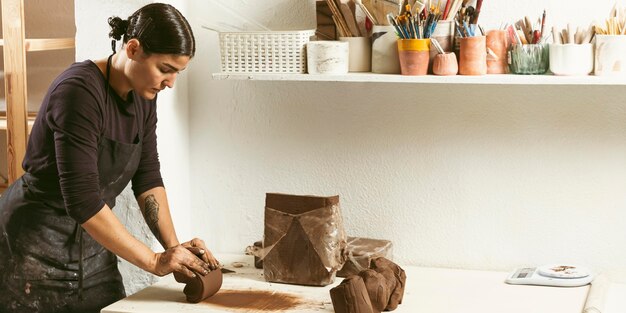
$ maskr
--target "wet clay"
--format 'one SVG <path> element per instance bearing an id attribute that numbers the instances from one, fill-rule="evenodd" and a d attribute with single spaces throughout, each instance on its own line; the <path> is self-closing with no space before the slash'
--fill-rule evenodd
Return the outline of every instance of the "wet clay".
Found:
<path id="1" fill-rule="evenodd" d="M 174 276 L 177 282 L 184 283 L 186 284 L 183 291 L 186 296 L 187 301 L 191 303 L 196 303 L 212 296 L 221 288 L 223 277 L 221 270 L 214 270 L 203 276 L 196 273 L 196 277 L 192 278 L 188 278 L 182 274 L 175 272 Z"/>
<path id="2" fill-rule="evenodd" d="M 299 297 L 290 294 L 278 292 L 255 290 L 221 290 L 218 293 L 202 302 L 209 304 L 216 305 L 228 308 L 239 309 L 246 312 L 277 312 L 292 309 L 304 303 Z"/>
<path id="3" fill-rule="evenodd" d="M 366 270 L 362 271 L 357 275 L 362 278 L 374 312 L 378 313 L 384 311 L 388 303 L 390 298 L 391 290 L 388 282 L 386 278 L 381 274 L 371 269 Z M 392 280 L 393 285 L 395 286 L 395 280 Z"/>
<path id="4" fill-rule="evenodd" d="M 402 301 L 406 279 L 406 275 L 403 269 L 396 264 L 385 258 L 381 257 L 371 261 L 370 268 L 359 272 L 358 275 L 352 275 L 343 280 L 340 285 L 330 290 L 330 293 L 334 309 L 336 313 L 368 312 L 379 313 L 383 311 L 390 311 L 395 310 Z M 364 297 L 368 301 L 363 301 Z"/>
<path id="5" fill-rule="evenodd" d="M 371 261 L 370 268 L 371 268 L 385 277 L 389 281 L 395 281 L 395 285 L 391 291 L 390 297 L 385 310 L 390 311 L 396 309 L 398 305 L 402 303 L 406 281 L 406 276 L 405 272 L 401 267 L 389 260 L 381 257 Z"/>
<path id="6" fill-rule="evenodd" d="M 360 276 L 354 275 L 346 278 L 337 286 L 330 290 L 330 294 L 334 310 L 337 313 L 370 313 L 374 312 L 364 281 Z"/>
<path id="7" fill-rule="evenodd" d="M 214 295 L 221 287 L 223 280 L 222 270 L 214 270 L 203 276 L 204 275 L 194 272 L 197 275 L 191 279 L 182 274 L 174 271 L 174 277 L 177 282 L 186 284 L 183 291 L 186 296 L 187 301 L 191 303 L 196 303 Z M 202 255 L 197 255 L 200 259 Z"/>

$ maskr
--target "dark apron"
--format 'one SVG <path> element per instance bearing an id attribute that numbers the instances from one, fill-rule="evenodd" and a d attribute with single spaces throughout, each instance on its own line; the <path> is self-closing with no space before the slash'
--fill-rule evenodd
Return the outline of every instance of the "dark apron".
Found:
<path id="1" fill-rule="evenodd" d="M 12 184 L 0 198 L 0 226 L 2 231 L 0 246 L 0 312 L 97 312 L 105 306 L 125 297 L 123 282 L 117 267 L 117 257 L 99 244 L 67 214 L 60 191 L 58 180 L 43 180 L 26 173 Z M 116 198 L 128 184 L 136 171 L 140 160 L 143 134 L 143 123 L 138 122 L 139 135 L 133 144 L 121 143 L 102 137 L 98 149 L 98 169 L 101 196 L 109 207 L 113 208 Z"/>

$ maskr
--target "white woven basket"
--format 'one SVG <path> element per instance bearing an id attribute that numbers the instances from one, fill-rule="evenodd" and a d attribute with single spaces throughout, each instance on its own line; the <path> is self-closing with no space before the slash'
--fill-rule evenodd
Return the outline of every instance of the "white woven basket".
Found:
<path id="1" fill-rule="evenodd" d="M 282 31 L 260 32 L 220 32 L 221 70 L 225 73 L 306 73 L 306 43 L 309 42 L 309 38 L 315 34 L 315 30 L 306 30 L 302 31 Z"/>

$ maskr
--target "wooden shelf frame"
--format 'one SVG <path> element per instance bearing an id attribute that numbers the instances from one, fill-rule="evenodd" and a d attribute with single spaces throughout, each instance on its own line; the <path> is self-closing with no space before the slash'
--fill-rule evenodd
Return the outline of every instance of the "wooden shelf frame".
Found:
<path id="1" fill-rule="evenodd" d="M 7 124 L 7 150 L 8 178 L 9 184 L 23 174 L 23 170 L 21 164 L 25 154 L 27 138 L 27 114 L 26 65 L 26 58 L 24 20 L 24 4 L 23 0 L 2 0 L 2 22 L 4 50 L 4 75 L 7 116 L 6 120 Z"/>
<path id="2" fill-rule="evenodd" d="M 26 52 L 41 51 L 57 50 L 64 49 L 70 49 L 75 47 L 75 38 L 34 38 L 30 39 L 24 39 L 24 48 Z M 4 46 L 4 40 L 0 38 L 0 46 Z"/>
<path id="3" fill-rule="evenodd" d="M 0 130 L 6 129 L 7 141 L 7 163 L 8 167 L 7 176 L 9 184 L 15 180 L 23 174 L 21 164 L 24 158 L 28 136 L 32 127 L 33 120 L 29 117 L 27 105 L 27 91 L 26 52 L 65 49 L 75 48 L 75 38 L 44 38 L 26 39 L 24 24 L 24 0 L 0 0 L 2 11 L 2 25 L 3 37 L 0 41 L 4 54 L 4 79 L 6 103 L 6 116 L 0 117 Z M 0 184 L 0 193 L 3 188 Z"/>

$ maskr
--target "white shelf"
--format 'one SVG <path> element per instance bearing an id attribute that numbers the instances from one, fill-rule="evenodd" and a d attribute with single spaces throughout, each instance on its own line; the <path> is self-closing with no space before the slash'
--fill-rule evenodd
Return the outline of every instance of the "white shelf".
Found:
<path id="1" fill-rule="evenodd" d="M 437 76 L 433 75 L 421 76 L 408 76 L 389 74 L 357 73 L 351 73 L 343 75 L 322 75 L 300 74 L 257 74 L 225 73 L 214 73 L 213 78 L 217 80 L 247 80 L 270 81 L 306 81 L 329 82 L 363 82 L 386 83 L 410 83 L 433 84 L 468 84 L 491 85 L 577 85 L 626 86 L 626 77 L 606 76 L 566 76 L 544 75 L 515 75 L 511 74 L 501 75 L 467 76 L 458 75 L 454 76 Z"/>

